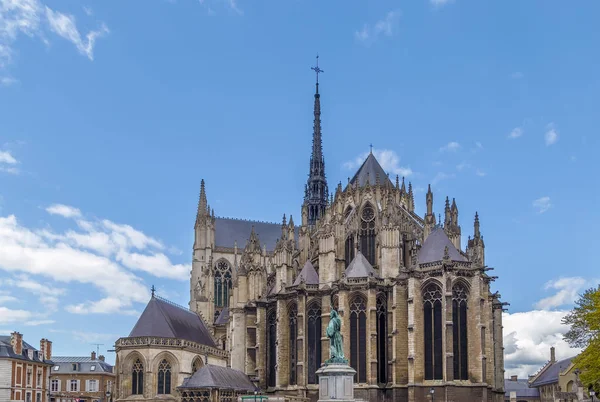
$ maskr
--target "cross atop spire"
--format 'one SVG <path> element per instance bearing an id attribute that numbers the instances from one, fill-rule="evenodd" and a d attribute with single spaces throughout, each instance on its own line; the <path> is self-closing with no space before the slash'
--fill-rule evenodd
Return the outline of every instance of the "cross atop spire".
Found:
<path id="1" fill-rule="evenodd" d="M 152 285 L 151 290 L 151 297 L 153 298 L 155 297 L 155 293 L 156 289 L 154 285 Z"/>
<path id="2" fill-rule="evenodd" d="M 315 71 L 316 75 L 316 90 L 318 94 L 319 77 L 319 73 L 323 73 L 324 72 L 323 70 L 319 68 L 318 61 L 319 57 L 317 53 L 316 60 L 316 65 L 315 67 L 311 67 L 311 69 Z"/>

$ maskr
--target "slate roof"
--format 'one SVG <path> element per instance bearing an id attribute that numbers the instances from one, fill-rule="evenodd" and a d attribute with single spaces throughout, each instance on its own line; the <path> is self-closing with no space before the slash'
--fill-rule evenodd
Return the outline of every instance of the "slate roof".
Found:
<path id="1" fill-rule="evenodd" d="M 131 337 L 151 336 L 182 339 L 213 347 L 217 347 L 216 346 L 208 330 L 199 316 L 195 313 L 158 297 L 154 296 L 150 300 L 139 319 L 129 335 Z"/>
<path id="2" fill-rule="evenodd" d="M 221 311 L 219 315 L 216 319 L 215 321 L 215 325 L 223 325 L 228 323 L 229 317 L 229 309 L 228 307 L 224 307 Z"/>
<path id="3" fill-rule="evenodd" d="M 370 185 L 375 185 L 377 180 L 377 175 L 379 175 L 379 180 L 381 184 L 385 183 L 385 180 L 388 180 L 392 185 L 393 183 L 389 179 L 386 173 L 372 153 L 370 153 L 353 177 L 350 181 L 351 184 L 355 184 L 357 182 L 360 187 L 364 187 L 367 182 L 367 176 Z"/>
<path id="4" fill-rule="evenodd" d="M 345 274 L 347 278 L 363 278 L 372 276 L 379 277 L 372 266 L 360 251 L 357 251 L 357 254 L 346 269 Z"/>
<path id="5" fill-rule="evenodd" d="M 177 388 L 184 389 L 209 388 L 228 389 L 253 392 L 257 389 L 246 374 L 241 371 L 230 368 L 212 365 L 209 364 L 204 366 L 197 371 L 190 377 L 185 379 L 182 385 Z"/>
<path id="6" fill-rule="evenodd" d="M 273 223 L 229 218 L 215 217 L 215 245 L 219 247 L 226 247 L 233 248 L 236 241 L 240 252 L 243 251 L 251 232 L 253 226 L 259 238 L 261 246 L 265 244 L 268 251 L 273 251 L 277 241 L 281 236 L 281 223 Z M 298 227 L 295 228 L 296 240 L 298 237 Z"/>
<path id="7" fill-rule="evenodd" d="M 454 246 L 441 226 L 434 229 L 423 243 L 418 253 L 418 264 L 433 262 L 443 260 L 445 247 L 447 246 L 449 256 L 452 261 L 467 261 L 467 258 L 460 253 Z"/>
<path id="8" fill-rule="evenodd" d="M 546 368 L 531 384 L 532 387 L 536 387 L 547 384 L 558 382 L 559 374 L 570 366 L 572 360 L 575 356 L 573 357 L 555 362 Z"/>
<path id="9" fill-rule="evenodd" d="M 92 360 L 89 356 L 85 357 L 74 356 L 56 356 L 52 358 L 54 365 L 51 371 L 51 374 L 78 373 L 113 373 L 113 366 L 98 359 Z M 77 362 L 78 366 L 76 371 L 72 371 L 72 364 Z"/>
<path id="10" fill-rule="evenodd" d="M 301 283 L 301 279 L 304 278 L 304 282 L 307 284 L 315 285 L 319 284 L 319 276 L 311 262 L 307 260 L 298 276 L 292 286 L 296 286 Z"/>
<path id="11" fill-rule="evenodd" d="M 528 380 L 524 379 L 517 379 L 516 381 L 507 379 L 506 378 L 504 383 L 505 395 L 506 397 L 510 397 L 510 392 L 516 392 L 517 398 L 524 397 L 539 397 L 539 390 L 536 388 L 531 388 L 529 385 Z"/>
<path id="12" fill-rule="evenodd" d="M 28 361 L 40 363 L 52 364 L 52 360 L 44 360 L 42 356 L 38 350 L 23 340 L 22 353 L 19 355 L 14 353 L 11 343 L 11 335 L 0 335 L 0 359 L 4 358 L 8 358 Z M 33 352 L 30 360 L 28 350 L 30 350 Z"/>

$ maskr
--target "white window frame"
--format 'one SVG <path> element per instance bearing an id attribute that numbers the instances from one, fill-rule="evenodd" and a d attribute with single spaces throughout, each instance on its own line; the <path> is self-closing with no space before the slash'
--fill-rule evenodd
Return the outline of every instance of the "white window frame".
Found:
<path id="1" fill-rule="evenodd" d="M 42 396 L 41 392 L 36 392 L 36 401 L 34 402 L 42 402 Z"/>
<path id="2" fill-rule="evenodd" d="M 51 379 L 50 386 L 50 391 L 53 392 L 59 392 L 60 390 L 60 380 L 58 379 Z"/>
<path id="3" fill-rule="evenodd" d="M 43 373 L 41 368 L 38 368 L 37 370 L 36 383 L 36 388 L 42 388 L 43 378 Z"/>
<path id="4" fill-rule="evenodd" d="M 31 387 L 32 386 L 33 374 L 33 368 L 29 367 L 27 367 L 26 370 L 26 385 L 27 387 Z"/>
<path id="5" fill-rule="evenodd" d="M 86 391 L 89 392 L 98 392 L 98 380 L 94 379 L 89 379 L 91 380 L 86 380 Z M 92 385 L 93 384 L 96 386 L 92 387 Z M 92 389 L 93 388 L 95 389 Z"/>
<path id="6" fill-rule="evenodd" d="M 69 383 L 69 392 L 79 392 L 79 380 L 71 379 Z M 73 389 L 73 385 L 75 385 L 75 389 Z"/>

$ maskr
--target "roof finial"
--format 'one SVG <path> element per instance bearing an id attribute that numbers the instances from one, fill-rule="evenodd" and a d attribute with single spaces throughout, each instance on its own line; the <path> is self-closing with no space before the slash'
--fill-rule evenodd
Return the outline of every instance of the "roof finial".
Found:
<path id="1" fill-rule="evenodd" d="M 155 297 L 155 293 L 156 289 L 154 285 L 152 285 L 151 288 L 151 297 L 153 298 Z"/>
<path id="2" fill-rule="evenodd" d="M 373 145 L 371 142 L 369 146 L 370 146 L 370 154 L 374 153 L 373 152 Z"/>
<path id="3" fill-rule="evenodd" d="M 311 69 L 315 71 L 316 75 L 316 92 L 318 95 L 318 89 L 319 83 L 318 76 L 319 78 L 319 73 L 323 73 L 324 71 L 318 67 L 318 61 L 319 57 L 317 53 L 316 60 L 316 65 L 315 67 L 311 67 Z"/>

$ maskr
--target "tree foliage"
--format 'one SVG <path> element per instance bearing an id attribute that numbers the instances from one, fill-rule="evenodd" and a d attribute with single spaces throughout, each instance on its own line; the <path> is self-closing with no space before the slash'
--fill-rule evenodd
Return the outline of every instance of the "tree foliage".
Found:
<path id="1" fill-rule="evenodd" d="M 571 326 L 570 330 L 565 334 L 565 338 L 568 343 L 576 347 L 585 348 L 582 353 L 575 358 L 573 362 L 577 368 L 581 371 L 580 380 L 587 386 L 593 386 L 597 391 L 600 387 L 600 285 L 597 289 L 592 288 L 587 290 L 576 303 L 576 307 L 563 319 L 563 323 Z"/>

